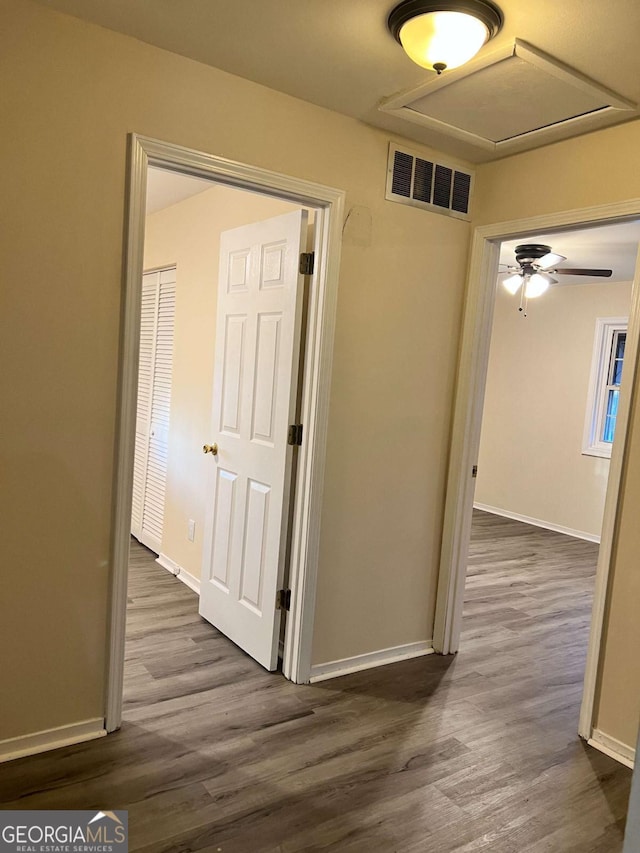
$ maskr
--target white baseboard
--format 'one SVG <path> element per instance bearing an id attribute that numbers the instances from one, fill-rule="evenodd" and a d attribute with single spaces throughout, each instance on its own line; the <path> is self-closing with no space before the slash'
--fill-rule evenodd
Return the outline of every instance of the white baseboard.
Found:
<path id="1" fill-rule="evenodd" d="M 588 744 L 621 763 L 627 767 L 634 769 L 636 749 L 629 746 L 597 729 L 592 732 L 592 738 L 588 740 Z"/>
<path id="2" fill-rule="evenodd" d="M 102 737 L 106 735 L 103 717 L 80 722 L 13 738 L 0 741 L 0 763 L 78 743 Z"/>
<path id="3" fill-rule="evenodd" d="M 310 682 L 313 683 L 338 677 L 356 672 L 405 660 L 433 653 L 432 641 L 423 641 L 389 648 L 352 657 L 311 666 Z"/>
<path id="4" fill-rule="evenodd" d="M 476 502 L 473 503 L 474 508 L 486 512 L 546 529 L 599 544 L 601 536 L 578 530 L 531 517 L 508 511 L 501 508 L 491 506 Z"/>
<path id="5" fill-rule="evenodd" d="M 200 595 L 200 579 L 195 577 L 188 572 L 164 554 L 161 553 L 155 561 L 161 566 L 170 572 L 198 595 Z"/>

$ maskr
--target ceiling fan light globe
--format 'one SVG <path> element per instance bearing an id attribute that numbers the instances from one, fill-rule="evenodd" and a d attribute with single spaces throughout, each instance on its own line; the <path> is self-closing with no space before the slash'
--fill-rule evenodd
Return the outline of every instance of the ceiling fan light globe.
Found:
<path id="1" fill-rule="evenodd" d="M 528 299 L 537 297 L 543 294 L 551 284 L 556 283 L 558 281 L 543 273 L 535 273 L 527 279 L 525 291 L 525 297 Z"/>
<path id="2" fill-rule="evenodd" d="M 434 70 L 435 66 L 444 67 L 448 70 L 458 67 L 472 59 L 489 38 L 490 34 L 486 25 L 473 15 L 451 11 L 433 11 L 412 18 L 402 25 L 399 35 L 402 46 L 409 57 L 421 67 Z"/>
<path id="3" fill-rule="evenodd" d="M 508 292 L 512 295 L 515 295 L 516 293 L 522 285 L 523 279 L 520 274 L 511 275 L 503 280 L 503 285 Z"/>

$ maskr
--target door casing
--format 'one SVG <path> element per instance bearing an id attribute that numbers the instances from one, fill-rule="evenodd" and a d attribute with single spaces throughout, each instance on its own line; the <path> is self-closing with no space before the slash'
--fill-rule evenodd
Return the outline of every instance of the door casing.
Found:
<path id="1" fill-rule="evenodd" d="M 477 463 L 497 280 L 500 242 L 525 237 L 536 233 L 621 222 L 640 218 L 640 198 L 624 202 L 493 224 L 476 228 L 473 238 L 454 408 L 434 630 L 434 650 L 443 655 L 457 652 L 460 636 L 475 481 L 471 470 Z M 625 363 L 615 440 L 613 444 L 605 504 L 579 727 L 580 737 L 591 739 L 594 726 L 594 708 L 610 567 L 618 531 L 621 480 L 629 432 L 629 418 L 638 372 L 638 343 L 640 335 L 640 264 L 637 260 L 633 284 Z"/>
<path id="2" fill-rule="evenodd" d="M 291 605 L 285 628 L 283 675 L 297 684 L 309 682 L 312 640 L 331 375 L 344 203 L 344 191 L 131 133 L 129 137 L 122 314 L 120 348 L 118 411 L 111 551 L 111 582 L 105 720 L 106 731 L 114 731 L 121 725 L 124 665 L 128 564 L 135 429 L 140 318 L 140 296 L 143 268 L 147 169 L 152 166 L 187 175 L 208 178 L 213 182 L 270 195 L 316 210 L 315 268 L 311 284 L 302 386 L 301 412 L 305 438 L 299 454 L 292 514 L 293 520 L 290 571 Z"/>

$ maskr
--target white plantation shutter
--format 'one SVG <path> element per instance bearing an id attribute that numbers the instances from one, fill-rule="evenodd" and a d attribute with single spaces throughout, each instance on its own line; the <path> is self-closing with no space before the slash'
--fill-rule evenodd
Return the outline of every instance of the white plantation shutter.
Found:
<path id="1" fill-rule="evenodd" d="M 143 275 L 139 375 L 132 512 L 132 534 L 158 554 L 161 550 L 166 484 L 175 320 L 176 270 L 172 268 Z"/>

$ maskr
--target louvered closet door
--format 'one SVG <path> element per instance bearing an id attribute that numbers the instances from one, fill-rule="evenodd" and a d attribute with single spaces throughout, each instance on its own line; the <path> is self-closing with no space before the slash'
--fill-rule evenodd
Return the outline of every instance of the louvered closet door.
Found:
<path id="1" fill-rule="evenodd" d="M 132 533 L 137 539 L 156 553 L 161 551 L 166 485 L 175 317 L 175 299 L 176 269 L 172 268 L 143 275 L 139 373 L 132 512 Z"/>

